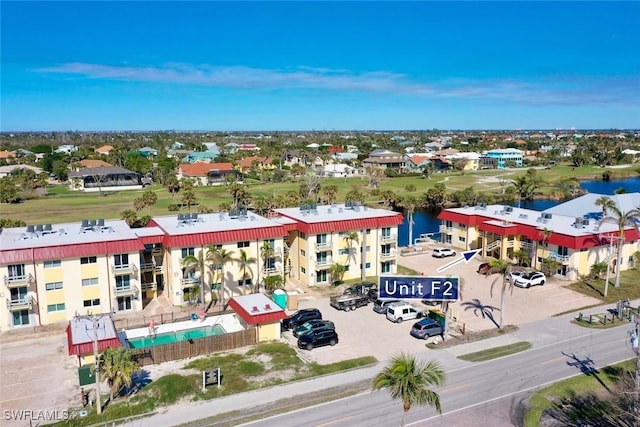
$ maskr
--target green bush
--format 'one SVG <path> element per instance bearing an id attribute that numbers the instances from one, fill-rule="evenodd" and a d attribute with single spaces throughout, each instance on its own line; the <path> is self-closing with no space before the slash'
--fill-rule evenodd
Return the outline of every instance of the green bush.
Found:
<path id="1" fill-rule="evenodd" d="M 168 205 L 168 210 L 172 212 L 179 211 L 180 208 L 179 207 L 177 204 L 172 204 Z"/>

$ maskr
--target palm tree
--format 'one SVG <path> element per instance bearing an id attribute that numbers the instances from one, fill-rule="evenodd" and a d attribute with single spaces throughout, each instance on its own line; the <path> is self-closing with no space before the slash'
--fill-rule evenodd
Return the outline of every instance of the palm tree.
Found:
<path id="1" fill-rule="evenodd" d="M 346 271 L 346 269 L 345 265 L 337 263 L 333 263 L 329 269 L 329 273 L 331 276 L 333 284 L 337 286 L 342 280 Z"/>
<path id="2" fill-rule="evenodd" d="M 353 255 L 355 259 L 355 254 L 353 248 L 354 242 L 359 244 L 360 240 L 359 235 L 357 231 L 352 230 L 347 232 L 343 238 L 347 246 L 348 251 L 346 264 L 344 265 L 346 266 L 350 265 L 350 261 Z"/>
<path id="3" fill-rule="evenodd" d="M 398 201 L 398 205 L 407 211 L 408 224 L 409 236 L 409 246 L 413 246 L 413 227 L 414 223 L 413 219 L 413 215 L 416 210 L 423 206 L 423 205 L 416 197 L 412 196 L 405 196 Z"/>
<path id="4" fill-rule="evenodd" d="M 386 367 L 373 380 L 373 391 L 387 388 L 392 398 L 401 400 L 403 405 L 403 414 L 401 423 L 404 427 L 406 415 L 413 405 L 425 405 L 434 406 L 438 412 L 442 413 L 439 395 L 428 388 L 432 385 L 441 385 L 445 379 L 445 374 L 438 362 L 434 360 L 424 363 L 418 362 L 415 357 L 407 354 L 401 354 L 394 357 Z"/>
<path id="5" fill-rule="evenodd" d="M 640 209 L 633 209 L 623 213 L 616 205 L 608 206 L 610 211 L 610 215 L 602 218 L 598 226 L 599 229 L 604 223 L 612 223 L 618 226 L 617 249 L 616 271 L 614 287 L 618 288 L 620 284 L 620 274 L 622 259 L 622 249 L 624 244 L 625 228 L 632 227 L 640 232 L 638 221 L 640 221 Z"/>
<path id="6" fill-rule="evenodd" d="M 491 259 L 489 262 L 490 268 L 500 275 L 492 282 L 490 290 L 491 297 L 493 297 L 493 287 L 501 278 L 502 282 L 500 310 L 500 318 L 498 328 L 501 329 L 503 325 L 505 306 L 505 299 L 507 290 L 513 293 L 513 280 L 510 280 L 511 264 L 504 260 L 498 259 Z"/>
<path id="7" fill-rule="evenodd" d="M 245 250 L 240 250 L 240 255 L 235 261 L 237 262 L 239 267 L 242 271 L 242 277 L 243 293 L 247 294 L 246 293 L 246 287 L 245 289 L 247 273 L 246 273 L 247 267 L 251 273 L 250 266 L 257 263 L 256 258 L 249 256 Z"/>
<path id="8" fill-rule="evenodd" d="M 219 289 L 222 311 L 226 310 L 224 297 L 225 287 L 224 283 L 225 279 L 225 265 L 233 261 L 233 251 L 228 251 L 227 249 L 221 248 L 220 249 L 216 248 L 213 257 L 216 267 L 219 267 L 220 271 L 220 291 Z"/>
<path id="9" fill-rule="evenodd" d="M 182 264 L 186 269 L 191 270 L 197 270 L 199 274 L 200 294 L 201 302 L 204 307 L 205 301 L 205 274 L 206 260 L 204 254 L 204 249 L 199 252 L 197 257 L 193 255 L 189 255 L 185 256 L 182 260 Z"/>
<path id="10" fill-rule="evenodd" d="M 122 347 L 108 347 L 100 356 L 100 362 L 99 362 L 101 378 L 105 378 L 110 388 L 110 402 L 119 394 L 123 387 L 129 387 L 132 383 L 132 375 L 139 370 L 138 365 L 132 360 L 129 350 Z"/>
<path id="11" fill-rule="evenodd" d="M 265 240 L 260 248 L 260 257 L 262 261 L 262 265 L 261 268 L 258 268 L 258 279 L 256 282 L 256 293 L 259 289 L 260 281 L 260 271 L 262 270 L 264 271 L 267 267 L 267 261 L 275 257 L 275 250 L 273 246 L 272 246 L 270 242 Z"/>
<path id="12" fill-rule="evenodd" d="M 602 210 L 602 216 L 603 218 L 607 216 L 608 209 L 616 207 L 615 202 L 609 197 L 605 195 L 603 195 L 594 201 L 595 206 L 601 206 Z"/>

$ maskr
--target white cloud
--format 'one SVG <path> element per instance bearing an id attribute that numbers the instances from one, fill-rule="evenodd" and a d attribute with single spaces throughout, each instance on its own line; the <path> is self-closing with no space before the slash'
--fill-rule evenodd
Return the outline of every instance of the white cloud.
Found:
<path id="1" fill-rule="evenodd" d="M 40 69 L 38 72 L 76 75 L 91 79 L 99 79 L 196 85 L 229 88 L 290 89 L 320 89 L 336 91 L 356 91 L 377 93 L 411 95 L 421 97 L 496 99 L 534 105 L 552 104 L 558 105 L 611 104 L 639 105 L 640 101 L 640 79 L 592 78 L 552 79 L 531 81 L 499 80 L 450 79 L 425 83 L 413 81 L 405 74 L 382 71 L 355 73 L 342 69 L 315 68 L 302 66 L 294 69 L 277 70 L 235 66 L 227 67 L 178 63 L 170 63 L 157 67 L 118 66 L 83 63 L 68 63 Z"/>

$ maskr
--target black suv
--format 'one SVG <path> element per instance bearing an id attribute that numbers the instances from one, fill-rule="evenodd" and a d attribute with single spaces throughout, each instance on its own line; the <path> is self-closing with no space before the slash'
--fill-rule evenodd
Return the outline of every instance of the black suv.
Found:
<path id="1" fill-rule="evenodd" d="M 329 345 L 333 346 L 338 343 L 338 334 L 332 329 L 318 329 L 311 332 L 307 334 L 300 336 L 297 343 L 298 347 L 302 349 L 311 350 L 316 347 L 322 346 Z"/>
<path id="2" fill-rule="evenodd" d="M 317 309 L 314 308 L 310 309 L 302 309 L 296 312 L 292 315 L 282 320 L 282 329 L 284 330 L 295 329 L 296 327 L 301 325 L 309 320 L 322 319 L 322 313 Z"/>
<path id="3" fill-rule="evenodd" d="M 367 282 L 365 281 L 351 286 L 344 291 L 344 295 L 348 295 L 359 294 L 364 295 L 368 297 L 371 302 L 375 301 L 378 297 L 378 288 L 376 283 L 372 282 Z"/>

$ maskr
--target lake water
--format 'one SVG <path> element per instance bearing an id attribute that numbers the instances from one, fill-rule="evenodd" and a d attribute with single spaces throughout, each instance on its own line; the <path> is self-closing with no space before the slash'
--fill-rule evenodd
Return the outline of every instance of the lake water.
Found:
<path id="1" fill-rule="evenodd" d="M 640 177 L 633 177 L 620 180 L 604 181 L 599 180 L 587 181 L 581 181 L 581 188 L 591 193 L 605 194 L 612 195 L 620 188 L 624 188 L 627 192 L 640 192 Z M 420 234 L 429 233 L 435 233 L 439 231 L 440 222 L 437 218 L 438 212 L 419 211 L 414 213 L 413 239 L 418 238 Z M 533 201 L 523 201 L 520 206 L 524 208 L 540 211 L 547 209 L 559 203 L 554 200 L 535 200 Z M 407 246 L 409 241 L 408 222 L 406 216 L 404 222 L 398 228 L 398 246 Z"/>

